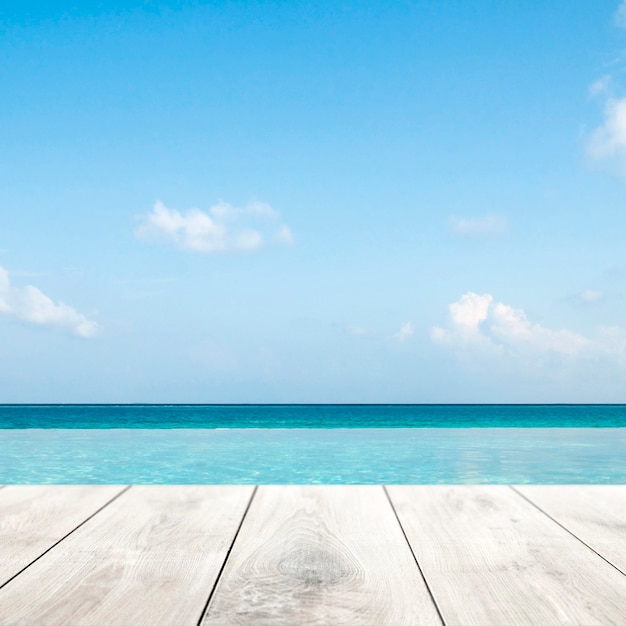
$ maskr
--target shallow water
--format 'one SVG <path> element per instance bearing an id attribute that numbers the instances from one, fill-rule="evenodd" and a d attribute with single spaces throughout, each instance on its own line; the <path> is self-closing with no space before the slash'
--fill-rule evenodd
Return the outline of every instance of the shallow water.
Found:
<path id="1" fill-rule="evenodd" d="M 260 484 L 269 483 L 391 484 L 492 483 L 626 483 L 626 428 L 426 428 L 352 429 L 21 429 L 0 430 L 0 483 L 126 483 L 149 484 L 206 483 Z"/>

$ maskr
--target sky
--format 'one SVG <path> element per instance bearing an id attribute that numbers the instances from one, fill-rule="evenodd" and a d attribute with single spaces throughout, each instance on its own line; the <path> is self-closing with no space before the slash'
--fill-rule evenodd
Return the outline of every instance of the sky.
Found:
<path id="1" fill-rule="evenodd" d="M 626 402 L 626 0 L 526 2 L 515 0 L 255 1 L 3 1 L 0 6 L 0 402 L 308 403 Z"/>

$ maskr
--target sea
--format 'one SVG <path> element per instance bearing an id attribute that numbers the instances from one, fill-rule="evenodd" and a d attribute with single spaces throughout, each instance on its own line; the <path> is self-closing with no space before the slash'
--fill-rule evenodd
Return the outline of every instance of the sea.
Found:
<path id="1" fill-rule="evenodd" d="M 147 405 L 19 405 L 0 405 L 0 484 L 192 484 L 530 484 L 626 484 L 626 405 L 361 405 Z"/>

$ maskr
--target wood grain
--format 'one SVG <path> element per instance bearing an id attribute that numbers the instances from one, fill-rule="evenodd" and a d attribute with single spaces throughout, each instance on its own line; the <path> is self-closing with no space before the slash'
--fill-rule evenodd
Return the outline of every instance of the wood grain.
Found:
<path id="1" fill-rule="evenodd" d="M 177 624 L 197 624 L 252 494 L 253 486 L 141 486 L 130 489 L 0 590 L 0 623 L 49 625 L 54 624 Z"/>
<path id="2" fill-rule="evenodd" d="M 123 490 L 124 486 L 38 485 L 5 486 L 0 492 L 0 586 L 20 571 L 98 510 L 104 506 Z"/>
<path id="3" fill-rule="evenodd" d="M 623 572 L 626 573 L 626 485 L 525 485 L 514 487 L 549 515 Z"/>
<path id="4" fill-rule="evenodd" d="M 626 624 L 626 578 L 507 486 L 396 486 L 388 488 L 388 492 L 446 623 L 471 625 L 532 624 Z"/>
<path id="5" fill-rule="evenodd" d="M 203 621 L 204 626 L 246 624 L 262 625 L 297 624 L 395 624 L 442 624 L 390 505 L 381 486 L 261 486 L 255 497 Z"/>

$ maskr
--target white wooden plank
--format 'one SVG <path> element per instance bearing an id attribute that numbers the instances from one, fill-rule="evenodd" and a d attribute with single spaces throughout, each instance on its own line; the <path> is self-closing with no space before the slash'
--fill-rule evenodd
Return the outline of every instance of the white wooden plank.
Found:
<path id="1" fill-rule="evenodd" d="M 623 572 L 626 573 L 626 485 L 525 485 L 514 487 L 549 515 Z"/>
<path id="2" fill-rule="evenodd" d="M 394 486 L 387 489 L 446 624 L 484 625 L 497 624 L 553 625 L 574 624 L 626 624 L 626 578 L 507 486 Z"/>
<path id="3" fill-rule="evenodd" d="M 0 490 L 0 586 L 17 573 L 123 491 L 124 486 L 46 485 L 12 485 Z"/>
<path id="4" fill-rule="evenodd" d="M 49 625 L 58 624 L 134 624 L 197 624 L 252 494 L 252 486 L 142 486 L 129 490 L 0 590 L 0 623 Z"/>
<path id="5" fill-rule="evenodd" d="M 299 624 L 395 624 L 441 624 L 437 613 L 389 502 L 380 486 L 264 486 L 259 488 L 214 594 L 203 626 L 246 624 L 262 625 Z"/>

